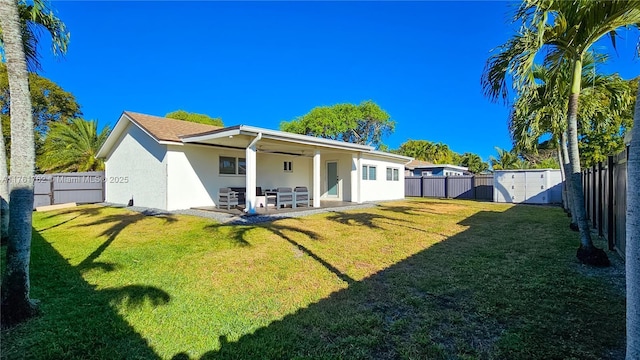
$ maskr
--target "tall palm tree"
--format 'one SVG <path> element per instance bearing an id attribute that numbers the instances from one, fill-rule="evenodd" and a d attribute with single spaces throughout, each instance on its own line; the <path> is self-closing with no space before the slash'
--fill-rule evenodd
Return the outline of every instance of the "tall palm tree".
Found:
<path id="1" fill-rule="evenodd" d="M 634 126 L 631 131 L 632 137 L 629 149 L 629 157 L 627 165 L 627 199 L 626 222 L 626 246 L 625 250 L 626 262 L 627 316 L 626 315 L 627 336 L 626 359 L 640 359 L 640 190 L 640 87 L 639 87 L 635 105 Z"/>
<path id="2" fill-rule="evenodd" d="M 28 69 L 34 72 L 41 69 L 40 62 L 40 53 L 38 52 L 39 36 L 44 30 L 51 35 L 52 51 L 54 55 L 64 55 L 67 50 L 70 35 L 65 25 L 52 11 L 45 0 L 35 0 L 33 5 L 28 5 L 21 0 L 17 5 L 20 23 L 21 39 Z M 2 205 L 2 210 L 0 213 L 0 233 L 3 243 L 7 240 L 8 234 L 9 212 L 9 195 L 8 181 L 0 182 L 0 201 Z M 0 176 L 8 173 L 6 153 L 2 152 L 0 155 Z M 6 50 L 2 34 L 2 25 L 0 22 L 0 56 Z M 8 179 L 6 176 L 2 179 Z"/>
<path id="3" fill-rule="evenodd" d="M 110 131 L 109 127 L 104 127 L 99 134 L 98 129 L 97 121 L 88 121 L 77 118 L 68 123 L 55 123 L 51 125 L 51 129 L 45 140 L 43 148 L 43 153 L 37 161 L 37 165 L 40 170 L 46 172 L 98 171 L 104 169 L 104 160 L 95 158 L 97 153 L 108 136 Z"/>
<path id="4" fill-rule="evenodd" d="M 38 50 L 40 39 L 40 34 L 44 31 L 51 35 L 51 49 L 54 55 L 62 55 L 66 54 L 70 35 L 66 28 L 66 26 L 54 13 L 49 7 L 47 2 L 42 0 L 36 0 L 33 5 L 29 5 L 23 0 L 18 1 L 18 10 L 20 21 L 23 47 L 27 63 L 27 67 L 30 72 L 37 72 L 42 69 L 40 62 L 41 53 Z M 0 28 L 0 50 L 4 47 L 2 39 L 2 28 Z"/>
<path id="5" fill-rule="evenodd" d="M 555 71 L 547 67 L 534 65 L 532 69 L 533 76 L 536 80 L 535 84 L 521 89 L 510 113 L 509 128 L 516 149 L 520 152 L 536 152 L 541 136 L 550 135 L 552 141 L 558 145 L 558 152 L 561 163 L 565 165 L 565 171 L 569 173 L 568 158 L 561 154 L 568 153 L 566 141 L 562 140 L 567 125 L 566 112 L 570 90 L 569 83 L 572 74 L 571 63 L 565 60 Z M 596 65 L 603 63 L 608 58 L 600 54 L 586 53 L 583 62 L 582 96 L 584 106 L 580 107 L 578 117 L 582 130 L 594 128 L 605 128 L 613 138 L 617 137 L 621 143 L 620 121 L 612 121 L 620 118 L 631 108 L 635 91 L 631 82 L 622 79 L 618 74 L 604 75 L 596 72 Z M 578 229 L 574 212 L 572 212 L 572 228 Z"/>
<path id="6" fill-rule="evenodd" d="M 30 298 L 29 268 L 33 201 L 33 183 L 35 159 L 35 149 L 27 66 L 22 39 L 22 30 L 17 3 L 13 0 L 0 0 L 0 25 L 3 30 L 3 38 L 11 96 L 11 131 L 13 146 L 11 157 L 10 209 L 9 230 L 9 239 L 7 249 L 6 270 L 2 280 L 1 313 L 3 325 L 11 325 L 22 321 L 36 314 L 36 305 Z"/>
<path id="7" fill-rule="evenodd" d="M 569 156 L 571 167 L 571 190 L 580 233 L 580 246 L 577 255 L 581 262 L 594 265 L 609 265 L 606 253 L 593 245 L 587 220 L 582 189 L 578 144 L 578 129 L 577 118 L 582 75 L 582 66 L 583 58 L 593 44 L 606 35 L 610 35 L 614 48 L 618 29 L 630 26 L 640 27 L 640 0 L 581 0 L 567 1 L 545 0 L 525 0 L 516 12 L 514 20 L 522 22 L 521 28 L 515 36 L 499 48 L 500 52 L 491 56 L 488 61 L 482 79 L 482 84 L 486 95 L 493 99 L 508 99 L 507 74 L 512 76 L 516 88 L 531 85 L 533 81 L 530 70 L 534 63 L 536 56 L 543 48 L 548 50 L 545 56 L 545 63 L 551 66 L 557 66 L 564 58 L 572 63 L 572 74 L 567 113 L 567 125 Z"/>

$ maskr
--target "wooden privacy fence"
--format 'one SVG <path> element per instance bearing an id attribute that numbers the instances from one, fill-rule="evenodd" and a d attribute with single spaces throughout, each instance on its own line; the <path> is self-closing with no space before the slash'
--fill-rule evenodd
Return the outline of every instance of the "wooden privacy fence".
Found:
<path id="1" fill-rule="evenodd" d="M 493 200 L 493 175 L 476 175 L 474 176 L 423 176 L 419 177 L 413 176 L 405 176 L 405 196 L 448 198 L 462 199 Z"/>
<path id="2" fill-rule="evenodd" d="M 591 227 L 597 230 L 599 235 L 607 238 L 609 250 L 616 250 L 624 260 L 626 233 L 626 197 L 628 148 L 616 156 L 609 156 L 607 163 L 599 163 L 589 168 L 584 169 L 582 173 L 582 180 L 585 199 L 585 206 Z"/>
<path id="3" fill-rule="evenodd" d="M 73 202 L 80 203 L 95 203 L 104 201 L 104 172 L 80 172 L 76 173 L 41 174 L 35 176 L 34 183 L 34 207 Z"/>

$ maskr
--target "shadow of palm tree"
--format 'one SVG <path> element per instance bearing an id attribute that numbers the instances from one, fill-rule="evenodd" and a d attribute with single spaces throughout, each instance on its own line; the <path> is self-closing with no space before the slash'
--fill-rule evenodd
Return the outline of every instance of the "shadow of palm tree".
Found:
<path id="1" fill-rule="evenodd" d="M 99 236 L 107 236 L 107 239 L 86 258 L 76 266 L 81 272 L 97 268 L 106 271 L 111 271 L 115 268 L 112 264 L 99 262 L 94 262 L 112 243 L 123 230 L 127 227 L 133 225 L 149 216 L 153 216 L 159 218 L 164 219 L 166 223 L 173 223 L 178 219 L 172 214 L 148 215 L 144 213 L 126 214 L 116 214 L 103 217 L 93 222 L 87 224 L 75 225 L 74 227 L 94 226 L 96 225 L 111 224 L 111 226 L 102 232 Z"/>
<path id="2" fill-rule="evenodd" d="M 318 234 L 312 231 L 296 227 L 273 223 L 272 223 L 263 227 L 279 237 L 283 239 L 298 249 L 298 250 L 314 259 L 324 267 L 346 283 L 351 284 L 355 282 L 355 280 L 335 267 L 315 253 L 286 234 L 288 232 L 300 233 L 313 240 L 320 240 L 321 238 Z"/>
<path id="3" fill-rule="evenodd" d="M 229 224 L 209 224 L 204 227 L 204 229 L 213 233 L 217 233 L 219 235 L 224 235 L 216 238 L 223 238 L 227 240 L 232 242 L 234 245 L 243 247 L 252 245 L 246 240 L 246 234 L 254 228 L 253 226 L 229 226 Z"/>
<path id="4" fill-rule="evenodd" d="M 137 307 L 147 303 L 157 307 L 169 303 L 172 297 L 161 289 L 151 286 L 133 284 L 115 288 L 99 289 L 85 280 L 77 267 L 71 266 L 65 258 L 41 235 L 34 229 L 32 241 L 32 252 L 31 281 L 33 298 L 42 300 L 40 304 L 41 314 L 39 318 L 23 324 L 19 328 L 3 334 L 2 358 L 21 358 L 114 359 L 118 358 L 153 359 L 160 359 L 151 346 L 117 311 L 113 306 Z M 47 334 L 47 342 L 35 342 L 29 346 L 8 346 L 20 342 L 22 332 Z M 56 331 L 50 328 L 52 323 L 56 323 Z"/>
<path id="5" fill-rule="evenodd" d="M 232 359 L 259 358 L 263 359 L 322 358 L 394 359 L 403 358 L 535 358 L 540 357 L 577 358 L 579 354 L 590 354 L 592 342 L 607 343 L 612 339 L 601 339 L 602 333 L 624 335 L 618 324 L 624 321 L 624 307 L 618 304 L 615 318 L 594 325 L 593 315 L 574 303 L 562 303 L 568 294 L 579 293 L 591 299 L 582 299 L 586 304 L 610 292 L 603 282 L 590 291 L 585 291 L 586 284 L 569 280 L 575 277 L 573 263 L 567 261 L 566 251 L 573 253 L 573 247 L 560 241 L 553 245 L 560 247 L 550 253 L 548 242 L 531 241 L 525 236 L 514 235 L 509 241 L 495 235 L 497 229 L 502 234 L 510 234 L 514 219 L 527 219 L 529 213 L 521 208 L 513 208 L 505 212 L 482 211 L 458 223 L 467 229 L 360 281 L 350 283 L 348 287 L 233 342 L 221 338 L 219 349 L 204 354 L 200 359 Z M 380 220 L 380 216 L 353 219 L 343 214 L 335 214 L 336 221 L 361 226 Z M 563 222 L 561 217 L 548 217 L 540 224 L 533 222 L 530 227 L 553 229 L 552 223 Z M 542 279 L 559 284 L 543 294 L 536 285 Z M 539 230 L 539 237 L 552 236 L 556 230 Z M 568 334 L 574 334 L 578 328 L 585 337 L 569 339 Z M 286 230 L 275 227 L 273 231 L 286 239 Z M 531 318 L 532 307 L 542 307 L 550 311 L 537 310 Z M 520 336 L 540 340 L 527 342 L 520 341 Z M 178 353 L 174 359 L 186 359 L 185 353 Z M 552 330 L 558 337 L 549 337 Z M 562 353 L 549 353 L 561 349 Z"/>

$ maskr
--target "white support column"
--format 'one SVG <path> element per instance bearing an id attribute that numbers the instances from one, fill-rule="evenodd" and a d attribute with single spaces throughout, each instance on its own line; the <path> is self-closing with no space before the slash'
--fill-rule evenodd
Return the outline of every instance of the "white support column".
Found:
<path id="1" fill-rule="evenodd" d="M 356 202 L 358 203 L 362 203 L 362 184 L 363 186 L 362 178 L 363 174 L 362 173 L 362 157 L 361 159 L 362 154 L 358 153 L 356 164 L 357 168 L 357 182 L 356 180 L 357 186 L 357 197 Z"/>
<path id="2" fill-rule="evenodd" d="M 321 163 L 320 152 L 316 151 L 313 158 L 313 207 L 318 208 L 320 207 L 320 201 L 321 175 Z"/>
<path id="3" fill-rule="evenodd" d="M 257 137 L 253 139 L 253 140 L 246 149 L 246 173 L 245 180 L 246 178 L 245 207 L 245 212 L 252 214 L 256 214 L 256 197 L 257 175 L 257 167 L 256 154 L 257 150 L 256 143 L 262 138 L 262 133 L 259 133 Z"/>
<path id="4" fill-rule="evenodd" d="M 360 195 L 360 184 L 359 180 L 360 176 L 360 170 L 359 153 L 353 153 L 352 156 L 352 169 L 355 169 L 355 171 L 351 171 L 350 183 L 351 187 L 350 191 L 351 193 L 351 197 L 350 201 L 353 202 L 359 203 Z"/>

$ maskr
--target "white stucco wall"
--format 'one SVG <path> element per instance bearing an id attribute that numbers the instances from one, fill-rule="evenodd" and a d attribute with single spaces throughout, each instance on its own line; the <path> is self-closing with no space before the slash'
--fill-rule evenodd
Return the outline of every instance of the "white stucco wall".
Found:
<path id="1" fill-rule="evenodd" d="M 313 190 L 312 171 L 313 173 L 313 158 L 307 157 L 290 155 L 261 153 L 257 153 L 257 186 L 267 189 L 281 187 L 289 187 L 294 188 L 297 186 L 306 186 L 311 194 Z M 292 171 L 288 172 L 284 171 L 284 162 L 289 160 L 292 164 Z"/>
<path id="2" fill-rule="evenodd" d="M 215 206 L 217 201 L 219 188 L 224 187 L 238 187 L 245 186 L 245 175 L 219 175 L 219 156 L 245 158 L 244 150 L 223 149 L 211 147 L 192 145 L 183 146 L 170 146 L 168 153 L 168 210 L 185 209 L 201 206 Z"/>
<path id="3" fill-rule="evenodd" d="M 246 179 L 245 175 L 231 175 L 219 174 L 219 156 L 227 157 L 246 158 L 246 150 L 225 149 L 214 147 L 191 145 L 184 146 L 169 146 L 168 157 L 168 209 L 172 210 L 203 206 L 215 206 L 217 202 L 219 189 L 223 187 L 246 187 Z M 312 159 L 308 157 L 275 154 L 257 153 L 257 178 L 256 185 L 263 189 L 283 187 L 307 186 L 312 192 Z M 284 161 L 291 161 L 293 172 L 284 171 Z"/>
<path id="4" fill-rule="evenodd" d="M 360 180 L 361 187 L 360 192 L 360 202 L 404 199 L 404 164 L 389 161 L 382 159 L 369 156 L 363 155 L 360 161 L 361 166 L 358 172 L 360 179 L 362 179 L 362 165 L 376 166 L 376 180 Z M 398 181 L 388 181 L 386 177 L 386 171 L 387 167 L 398 169 Z"/>
<path id="5" fill-rule="evenodd" d="M 352 171 L 354 170 L 352 162 L 352 153 L 323 153 L 321 156 L 321 182 L 320 180 L 321 190 L 320 192 L 322 200 L 353 201 L 352 198 Z M 338 197 L 333 197 L 328 195 L 328 189 L 327 166 L 329 162 L 337 162 L 338 188 Z"/>
<path id="6" fill-rule="evenodd" d="M 166 146 L 159 144 L 136 126 L 130 124 L 119 139 L 112 151 L 106 158 L 105 181 L 105 198 L 108 203 L 127 204 L 132 197 L 135 205 L 162 209 L 166 209 Z"/>

